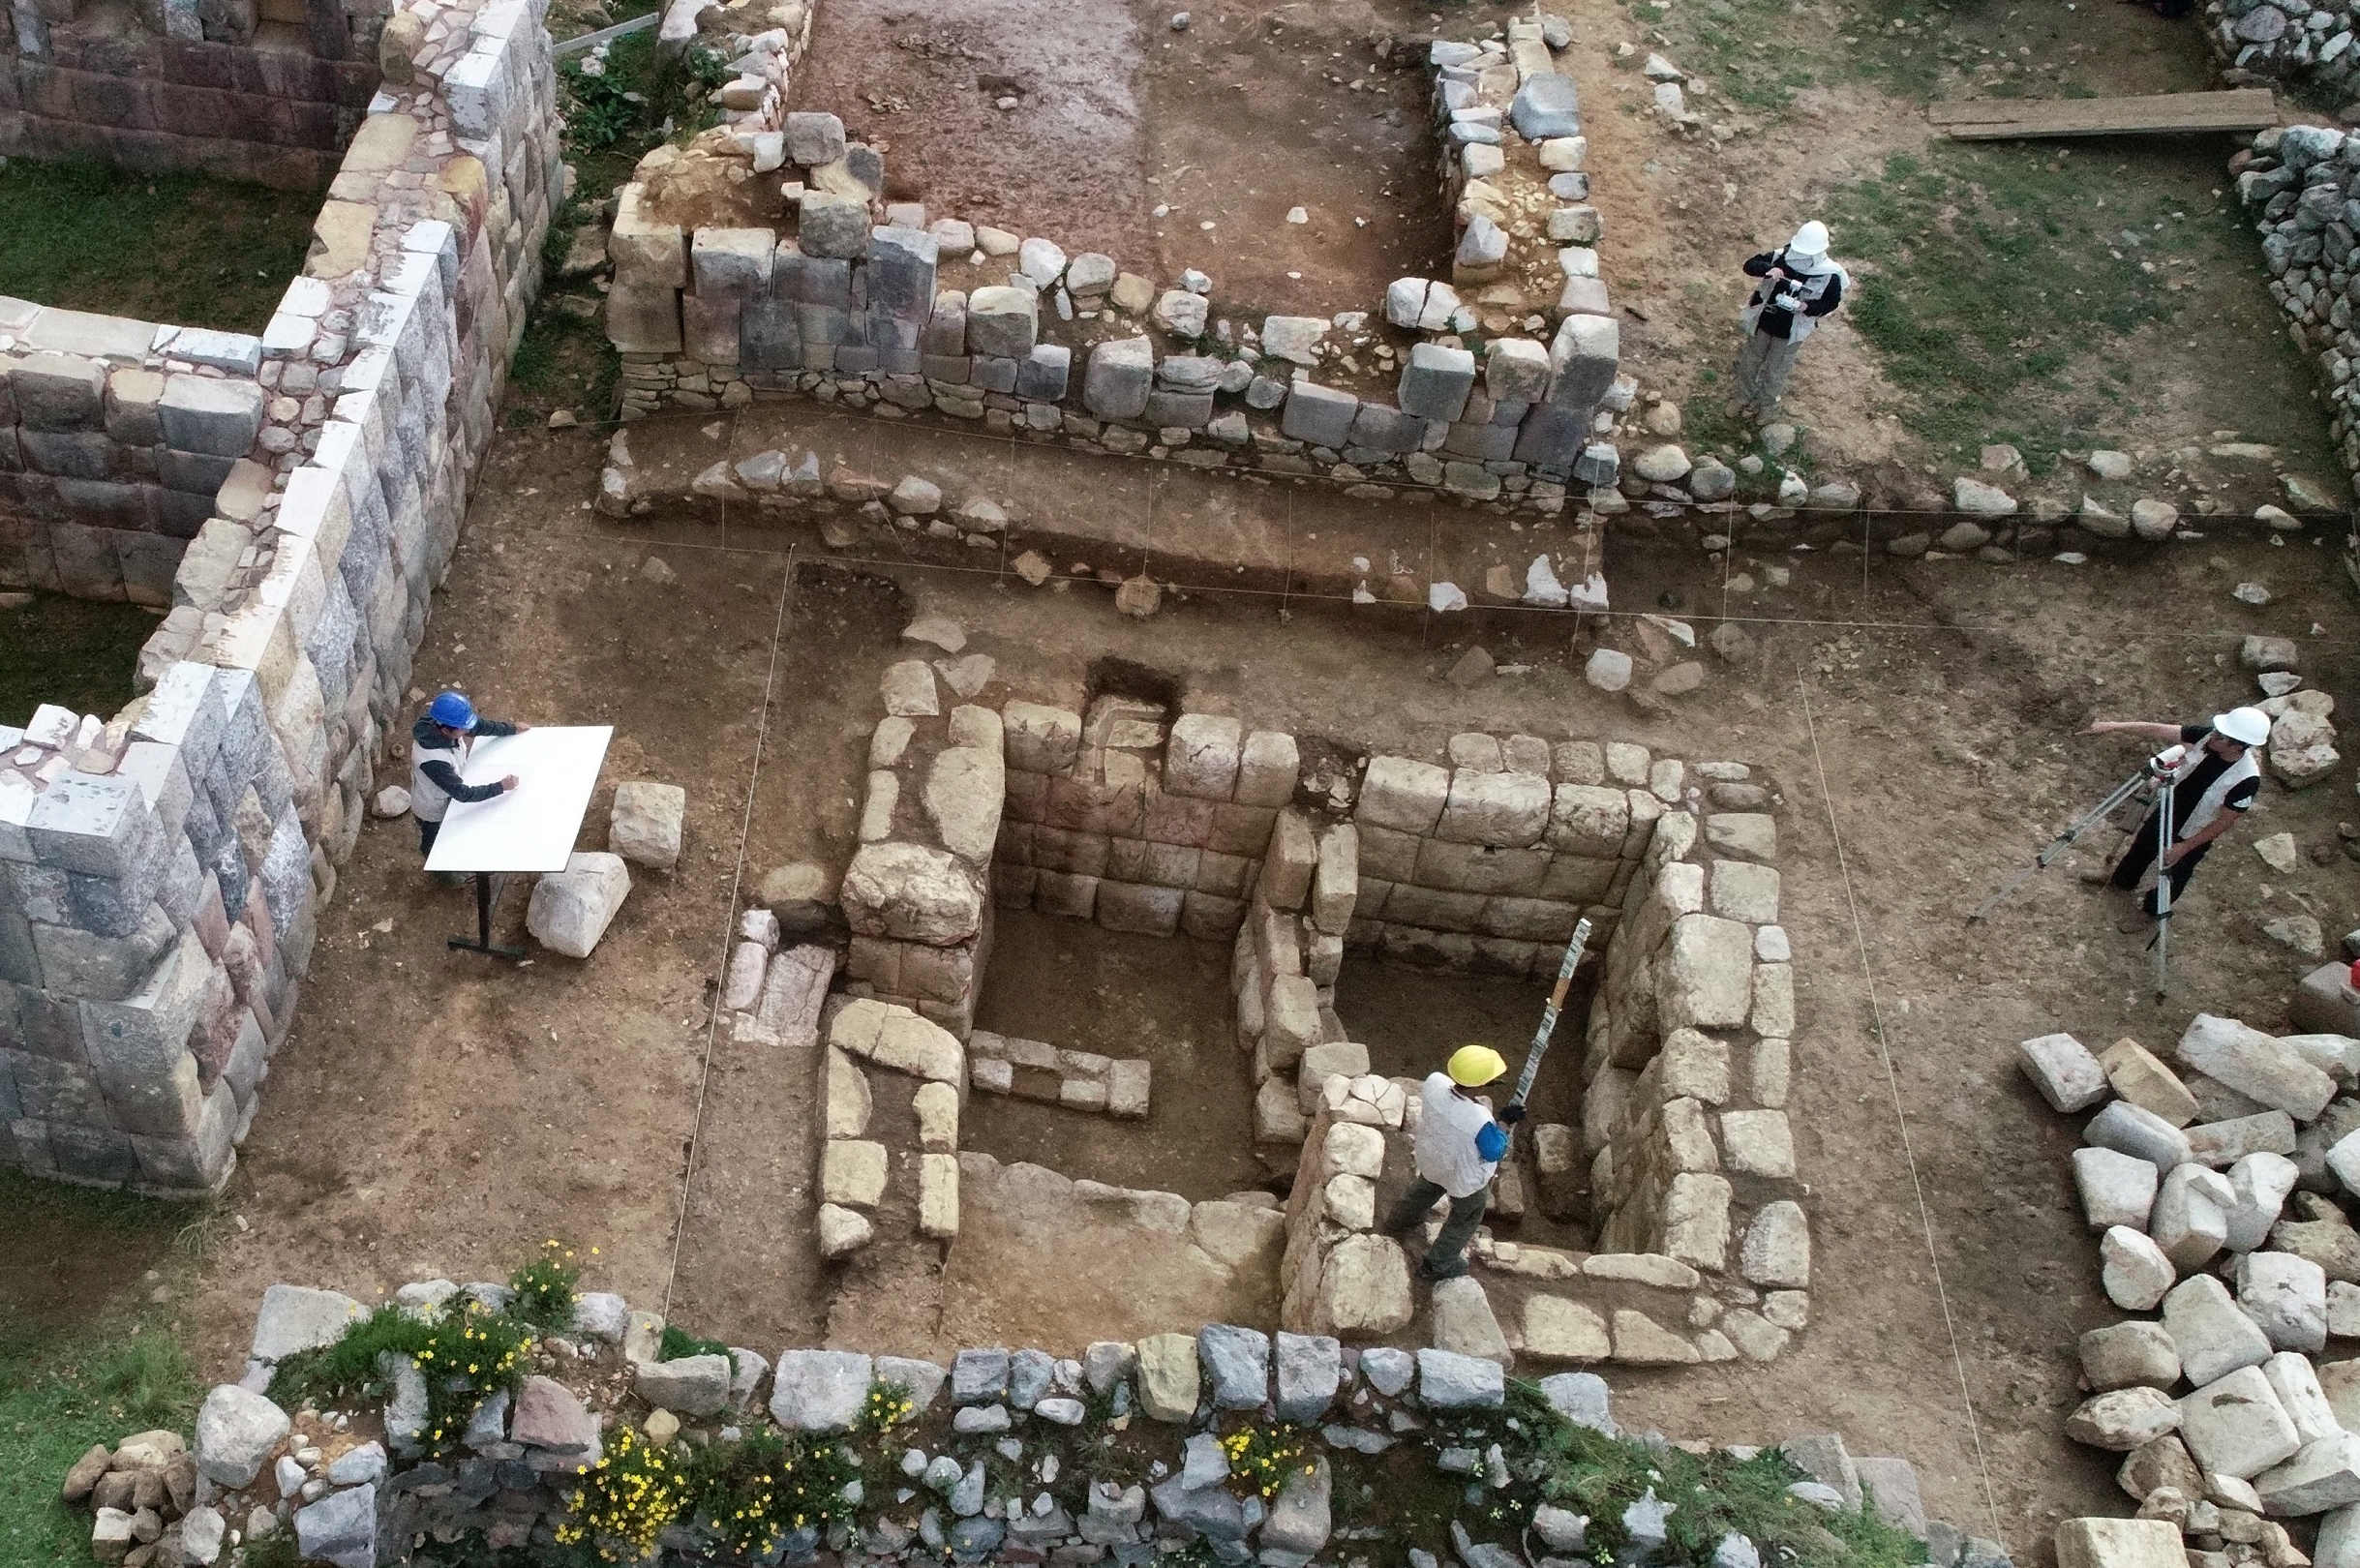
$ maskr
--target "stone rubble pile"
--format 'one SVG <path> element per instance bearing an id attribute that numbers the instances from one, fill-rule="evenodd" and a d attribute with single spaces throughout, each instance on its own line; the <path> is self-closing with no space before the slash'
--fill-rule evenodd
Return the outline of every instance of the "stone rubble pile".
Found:
<path id="1" fill-rule="evenodd" d="M 139 1568 L 202 1566 L 291 1529 L 301 1559 L 359 1568 L 395 1560 L 450 1568 L 492 1552 L 552 1549 L 581 1474 L 616 1447 L 620 1433 L 678 1453 L 765 1431 L 841 1440 L 858 1457 L 893 1455 L 897 1484 L 849 1483 L 854 1519 L 791 1530 L 765 1559 L 803 1565 L 832 1555 L 877 1564 L 1047 1560 L 1143 1568 L 1161 1553 L 1197 1542 L 1223 1561 L 1298 1564 L 1433 1521 L 1390 1521 L 1387 1497 L 1346 1511 L 1338 1482 L 1391 1450 L 1424 1455 L 1464 1497 L 1449 1533 L 1459 1559 L 1485 1568 L 1574 1560 L 1593 1525 L 1581 1512 L 1543 1502 L 1524 1529 L 1477 1523 L 1492 1501 L 1535 1485 L 1498 1364 L 1440 1350 L 1346 1346 L 1333 1338 L 1224 1324 L 1088 1345 L 1078 1357 L 1002 1347 L 962 1348 L 946 1362 L 836 1349 L 784 1348 L 772 1361 L 748 1348 L 662 1359 L 663 1319 L 609 1293 L 578 1295 L 569 1331 L 538 1339 L 518 1388 L 480 1402 L 460 1442 L 430 1456 L 423 1444 L 423 1374 L 407 1357 L 394 1357 L 390 1399 L 380 1407 L 285 1409 L 253 1388 L 276 1357 L 333 1342 L 362 1311 L 349 1296 L 279 1284 L 267 1292 L 256 1326 L 256 1375 L 207 1395 L 193 1438 L 149 1432 L 87 1453 L 63 1480 L 68 1498 L 96 1505 L 95 1555 Z M 1802 1476 L 1788 1493 L 1830 1514 L 1870 1506 L 1924 1542 L 1933 1568 L 2010 1568 L 2004 1549 L 1927 1518 L 1916 1470 L 1902 1459 L 1855 1458 L 1837 1433 L 1792 1435 L 1778 1449 Z M 1661 1435 L 1621 1433 L 1604 1381 L 1584 1372 L 1540 1378 L 1541 1417 L 1668 1449 Z M 1309 1452 L 1273 1487 L 1245 1486 L 1220 1434 L 1276 1421 L 1306 1432 Z M 1649 1494 L 1620 1514 L 1621 1564 L 1664 1561 L 1675 1510 Z M 460 1296 L 504 1310 L 504 1286 L 436 1280 L 402 1286 L 394 1301 L 418 1313 Z M 682 1518 L 662 1532 L 653 1563 L 713 1561 L 710 1524 Z M 872 1389 L 906 1395 L 910 1413 L 881 1432 L 865 1422 Z M 1125 1432 L 1122 1474 L 1096 1474 L 1088 1455 L 1107 1433 Z M 1713 1561 L 1749 1564 L 1764 1553 L 1744 1535 L 1722 1534 Z"/>
<path id="2" fill-rule="evenodd" d="M 2317 7 L 2305 0 L 2207 0 L 2203 10 L 2207 40 L 2226 66 L 2230 80 L 2246 85 L 2293 84 L 2330 100 L 2348 101 L 2360 95 L 2360 57 L 2354 50 L 2355 28 L 2360 28 L 2360 9 L 2344 1 Z"/>
<path id="3" fill-rule="evenodd" d="M 2083 1335 L 2079 1347 L 2088 1398 L 2066 1426 L 2073 1440 L 2126 1455 L 2117 1478 L 2145 1520 L 2165 1522 L 2172 1536 L 2100 1532 L 2076 1547 L 2106 1565 L 2177 1560 L 2180 1537 L 2206 1567 L 2261 1562 L 2272 1568 L 2352 1568 L 2360 1547 L 2360 1359 L 2327 1360 L 2331 1341 L 2360 1339 L 2360 1239 L 2344 1207 L 2360 1184 L 2360 1039 L 2324 1033 L 2273 1038 L 2227 1017 L 2196 1013 L 2166 1061 L 2128 1038 L 2095 1055 L 2066 1033 L 2023 1041 L 2018 1062 L 2041 1095 L 2061 1114 L 2091 1113 L 2073 1161 L 2075 1188 L 2098 1247 L 2104 1294 L 2133 1318 Z"/>

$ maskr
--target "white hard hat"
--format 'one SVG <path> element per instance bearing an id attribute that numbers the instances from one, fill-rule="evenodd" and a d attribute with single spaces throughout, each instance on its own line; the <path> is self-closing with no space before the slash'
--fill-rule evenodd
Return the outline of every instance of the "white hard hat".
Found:
<path id="1" fill-rule="evenodd" d="M 2271 730 L 2271 721 L 2265 713 L 2254 707 L 2240 707 L 2214 716 L 2211 722 L 2213 730 L 2231 740 L 2250 747 L 2267 743 Z"/>
<path id="2" fill-rule="evenodd" d="M 1826 256 L 1829 243 L 1829 231 L 1822 222 L 1814 220 L 1806 222 L 1795 232 L 1786 249 L 1793 256 L 1817 257 Z"/>

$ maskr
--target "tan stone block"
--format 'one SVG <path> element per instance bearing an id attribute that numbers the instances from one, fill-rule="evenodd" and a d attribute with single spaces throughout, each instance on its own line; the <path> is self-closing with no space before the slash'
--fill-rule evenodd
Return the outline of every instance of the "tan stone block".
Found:
<path id="1" fill-rule="evenodd" d="M 323 203 L 313 223 L 313 241 L 305 261 L 305 274 L 319 279 L 338 279 L 357 270 L 368 261 L 370 240 L 378 214 L 376 204 L 332 199 Z"/>
<path id="2" fill-rule="evenodd" d="M 925 1235 L 940 1240 L 955 1239 L 960 1226 L 959 1169 L 956 1157 L 951 1154 L 927 1153 L 921 1156 L 919 1216 L 920 1230 Z"/>
<path id="3" fill-rule="evenodd" d="M 2123 1099 L 2158 1116 L 2173 1127 L 2186 1127 L 2199 1114 L 2196 1099 L 2173 1069 L 2127 1036 L 2101 1053 L 2099 1061 L 2113 1091 Z"/>
<path id="4" fill-rule="evenodd" d="M 887 1151 L 882 1143 L 863 1140 L 834 1139 L 827 1144 L 822 1162 L 822 1201 L 855 1209 L 873 1209 L 882 1201 L 887 1182 Z"/>

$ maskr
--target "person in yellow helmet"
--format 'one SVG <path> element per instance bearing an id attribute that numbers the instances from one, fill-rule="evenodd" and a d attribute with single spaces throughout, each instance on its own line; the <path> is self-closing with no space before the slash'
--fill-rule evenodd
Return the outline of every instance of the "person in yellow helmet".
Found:
<path id="1" fill-rule="evenodd" d="M 1508 1066 L 1497 1049 L 1470 1043 L 1452 1053 L 1444 1070 L 1429 1074 L 1421 1087 L 1421 1114 L 1414 1140 L 1416 1176 L 1387 1218 L 1382 1230 L 1396 1238 L 1407 1234 L 1445 1196 L 1451 1201 L 1446 1221 L 1418 1266 L 1419 1277 L 1436 1282 L 1467 1274 L 1466 1249 L 1487 1212 L 1490 1184 L 1509 1142 L 1505 1128 L 1523 1119 L 1524 1107 L 1510 1104 L 1495 1117 L 1488 1100 L 1474 1092 L 1505 1075 Z"/>

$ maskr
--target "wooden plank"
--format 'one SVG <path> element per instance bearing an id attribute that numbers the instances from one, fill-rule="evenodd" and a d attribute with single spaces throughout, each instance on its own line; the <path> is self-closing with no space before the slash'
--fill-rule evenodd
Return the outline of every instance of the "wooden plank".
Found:
<path id="1" fill-rule="evenodd" d="M 2095 136 L 2252 132 L 2279 123 L 2275 97 L 2268 89 L 2252 88 L 2209 92 L 2065 100 L 1984 99 L 1942 102 L 1927 106 L 1927 121 L 1954 139 L 2040 138 Z"/>

